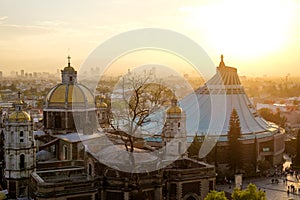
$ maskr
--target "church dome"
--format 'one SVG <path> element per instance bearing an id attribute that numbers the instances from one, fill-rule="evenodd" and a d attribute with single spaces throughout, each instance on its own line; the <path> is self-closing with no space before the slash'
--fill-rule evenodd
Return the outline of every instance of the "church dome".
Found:
<path id="1" fill-rule="evenodd" d="M 181 114 L 182 113 L 182 109 L 180 107 L 176 106 L 172 106 L 167 110 L 167 114 Z"/>
<path id="2" fill-rule="evenodd" d="M 99 103 L 98 101 L 96 105 L 98 109 L 99 108 L 107 108 L 108 107 L 107 103 L 104 102 L 105 98 L 104 94 L 103 96 L 102 94 L 99 99 Z"/>
<path id="3" fill-rule="evenodd" d="M 22 110 L 22 108 L 24 104 L 20 97 L 21 93 L 22 92 L 18 92 L 18 100 L 14 102 L 15 109 L 8 117 L 8 122 L 27 122 L 31 121 L 31 117 L 30 116 L 27 112 Z"/>
<path id="4" fill-rule="evenodd" d="M 98 102 L 97 105 L 98 108 L 107 108 L 108 107 L 106 103 L 104 102 Z"/>
<path id="5" fill-rule="evenodd" d="M 10 122 L 26 122 L 31 121 L 31 117 L 30 116 L 27 112 L 23 111 L 15 111 L 9 115 L 8 120 Z"/>
<path id="6" fill-rule="evenodd" d="M 85 86 L 77 82 L 77 71 L 71 66 L 70 61 L 71 57 L 69 55 L 68 57 L 68 65 L 61 71 L 62 73 L 62 83 L 58 84 L 50 90 L 46 97 L 45 102 L 45 108 L 59 108 L 63 109 L 75 107 L 84 108 L 91 108 L 95 106 L 95 102 L 94 97 L 90 90 Z"/>
<path id="7" fill-rule="evenodd" d="M 46 97 L 46 106 L 50 107 L 55 106 L 53 107 L 58 107 L 62 106 L 63 108 L 71 106 L 80 107 L 93 107 L 95 103 L 93 95 L 89 89 L 85 86 L 81 84 L 75 83 L 77 84 L 59 84 L 50 90 Z"/>
<path id="8" fill-rule="evenodd" d="M 182 109 L 177 105 L 177 100 L 174 96 L 173 99 L 171 101 L 171 107 L 167 110 L 167 114 L 180 114 L 182 113 Z"/>
<path id="9" fill-rule="evenodd" d="M 75 72 L 75 69 L 71 66 L 66 66 L 63 71 L 74 72 Z"/>

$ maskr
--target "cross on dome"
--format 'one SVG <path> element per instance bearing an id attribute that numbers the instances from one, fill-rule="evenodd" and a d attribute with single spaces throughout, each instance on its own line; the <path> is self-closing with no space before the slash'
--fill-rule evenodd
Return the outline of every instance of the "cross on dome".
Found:
<path id="1" fill-rule="evenodd" d="M 68 67 L 71 67 L 70 62 L 71 58 L 69 54 L 67 58 L 68 60 Z"/>

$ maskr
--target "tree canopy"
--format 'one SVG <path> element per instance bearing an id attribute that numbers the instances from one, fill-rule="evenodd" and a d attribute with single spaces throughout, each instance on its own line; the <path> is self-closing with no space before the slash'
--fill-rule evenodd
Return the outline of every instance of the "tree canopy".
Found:
<path id="1" fill-rule="evenodd" d="M 278 111 L 275 113 L 273 113 L 271 109 L 267 108 L 262 108 L 258 110 L 259 114 L 266 120 L 277 124 L 281 126 L 281 127 L 285 127 L 285 126 L 287 119 L 286 117 L 282 116 L 281 115 L 279 111 Z"/>
<path id="2" fill-rule="evenodd" d="M 234 191 L 231 196 L 233 200 L 266 200 L 266 196 L 265 192 L 261 191 L 262 190 L 257 190 L 257 186 L 251 183 L 250 183 L 245 190 L 241 190 L 237 188 L 234 189 Z"/>
<path id="3" fill-rule="evenodd" d="M 228 200 L 225 195 L 225 192 L 224 191 L 218 192 L 214 190 L 212 191 L 210 191 L 207 196 L 206 196 L 204 200 Z"/>
<path id="4" fill-rule="evenodd" d="M 257 190 L 257 188 L 255 184 L 250 183 L 245 190 L 241 190 L 237 188 L 236 187 L 231 195 L 231 196 L 233 200 L 266 200 L 266 196 L 265 192 L 261 191 L 262 190 Z M 224 191 L 218 192 L 213 190 L 212 192 L 211 190 L 205 198 L 205 200 L 228 200 L 226 196 Z"/>

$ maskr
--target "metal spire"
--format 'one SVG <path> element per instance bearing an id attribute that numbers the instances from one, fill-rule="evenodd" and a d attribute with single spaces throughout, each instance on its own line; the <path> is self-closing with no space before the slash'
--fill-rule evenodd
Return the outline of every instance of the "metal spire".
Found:
<path id="1" fill-rule="evenodd" d="M 219 67 L 225 67 L 225 64 L 223 58 L 224 60 L 224 57 L 222 53 L 221 55 L 221 61 L 219 65 Z"/>

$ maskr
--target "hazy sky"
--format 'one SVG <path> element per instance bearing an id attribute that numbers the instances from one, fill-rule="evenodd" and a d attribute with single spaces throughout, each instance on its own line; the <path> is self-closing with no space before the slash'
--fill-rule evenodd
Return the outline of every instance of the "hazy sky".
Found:
<path id="1" fill-rule="evenodd" d="M 104 0 L 28 0 L 24 1 L 16 0 L 0 0 L 0 70 L 7 74 L 12 70 L 17 71 L 21 69 L 28 71 L 50 71 L 54 72 L 66 65 L 66 57 L 70 52 L 72 59 L 72 64 L 78 69 L 91 52 L 104 41 L 115 35 L 131 30 L 141 28 L 162 28 L 172 30 L 185 35 L 198 43 L 207 53 L 216 65 L 219 63 L 220 54 L 224 54 L 225 63 L 230 66 L 237 67 L 239 74 L 252 76 L 273 75 L 280 75 L 284 76 L 289 73 L 293 76 L 300 75 L 299 65 L 300 61 L 300 0 L 253 0 L 249 1 L 233 0 L 189 0 L 185 1 L 179 0 L 166 1 L 160 0 L 145 1 L 141 0 Z"/>

